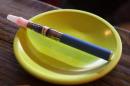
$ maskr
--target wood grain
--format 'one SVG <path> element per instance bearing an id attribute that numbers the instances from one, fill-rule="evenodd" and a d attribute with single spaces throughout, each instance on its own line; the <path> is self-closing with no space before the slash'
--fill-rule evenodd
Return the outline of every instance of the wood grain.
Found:
<path id="1" fill-rule="evenodd" d="M 16 26 L 12 23 L 6 20 L 7 13 L 8 14 L 13 14 L 17 15 L 22 16 L 28 19 L 33 16 L 38 14 L 49 10 L 58 9 L 58 8 L 42 2 L 35 0 L 0 0 L 0 86 L 45 86 L 43 85 L 48 86 L 54 85 L 52 86 L 58 86 L 44 81 L 41 81 L 32 76 L 25 71 L 23 69 L 17 62 L 14 55 L 12 45 L 15 34 L 19 28 Z M 108 74 L 104 77 L 96 81 L 87 84 L 83 84 L 80 86 L 130 86 L 130 32 L 119 28 L 117 29 L 122 39 L 123 45 L 123 53 L 121 59 L 119 63 L 116 67 L 112 72 Z"/>

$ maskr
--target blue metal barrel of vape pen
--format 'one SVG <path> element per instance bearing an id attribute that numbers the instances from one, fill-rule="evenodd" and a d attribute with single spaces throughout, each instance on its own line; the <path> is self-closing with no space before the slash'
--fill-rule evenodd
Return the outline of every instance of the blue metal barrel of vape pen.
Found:
<path id="1" fill-rule="evenodd" d="M 30 21 L 27 25 L 27 27 L 31 28 L 37 32 L 42 32 L 42 34 L 46 35 L 46 36 L 58 39 L 63 43 L 75 48 L 79 49 L 88 53 L 96 56 L 106 60 L 110 60 L 109 59 L 112 53 L 113 52 L 107 49 L 96 45 L 85 41 L 79 39 L 68 35 L 66 34 L 64 34 L 55 30 L 50 28 L 46 28 L 45 26 L 40 26 L 42 25 L 35 24 L 31 22 Z"/>
<path id="2" fill-rule="evenodd" d="M 96 45 L 85 41 L 79 39 L 66 34 L 62 34 L 61 38 L 60 36 L 60 41 L 63 43 L 73 47 L 81 50 L 88 53 L 96 56 L 106 60 L 109 60 L 110 56 L 112 53 L 113 52 L 107 49 Z"/>

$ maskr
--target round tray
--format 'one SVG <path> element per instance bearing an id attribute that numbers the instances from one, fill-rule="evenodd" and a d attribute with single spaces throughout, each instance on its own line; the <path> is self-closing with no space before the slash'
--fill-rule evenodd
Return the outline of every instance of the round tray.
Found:
<path id="1" fill-rule="evenodd" d="M 20 28 L 15 37 L 14 42 L 14 51 L 17 59 L 24 69 L 40 79 L 59 84 L 75 84 L 86 83 L 92 81 L 93 81 L 102 77 L 112 70 L 115 67 L 119 60 L 121 55 L 122 50 L 122 46 L 120 38 L 117 32 L 116 31 L 108 22 L 101 18 L 91 13 L 78 10 L 66 9 L 61 9 L 59 10 L 55 10 L 42 13 L 30 19 L 32 21 L 39 24 L 48 26 L 55 29 L 59 31 L 73 36 L 78 38 L 92 43 L 101 46 L 110 50 L 112 50 L 113 53 L 109 61 L 106 61 L 97 57 L 84 52 L 66 45 L 61 43 L 60 42 L 46 37 L 40 34 L 29 29 L 25 30 L 25 28 Z"/>

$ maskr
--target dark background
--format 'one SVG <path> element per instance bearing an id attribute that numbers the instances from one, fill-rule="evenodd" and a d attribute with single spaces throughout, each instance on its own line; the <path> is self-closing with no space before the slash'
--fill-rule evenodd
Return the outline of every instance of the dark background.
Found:
<path id="1" fill-rule="evenodd" d="M 98 15 L 98 16 L 102 17 L 111 23 L 111 24 L 119 26 L 123 26 L 125 24 L 129 24 L 130 26 L 130 0 L 40 0 L 46 2 L 53 5 L 63 8 L 70 8 L 82 10 L 88 11 Z"/>

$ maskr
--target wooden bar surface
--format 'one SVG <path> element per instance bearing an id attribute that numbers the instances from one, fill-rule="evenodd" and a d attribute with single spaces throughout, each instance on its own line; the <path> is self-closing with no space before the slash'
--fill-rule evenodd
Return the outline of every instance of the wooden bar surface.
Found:
<path id="1" fill-rule="evenodd" d="M 30 75 L 28 72 L 24 71 L 24 70 L 16 60 L 13 51 L 13 41 L 16 31 L 17 33 L 18 28 L 17 26 L 10 22 L 6 20 L 7 13 L 8 14 L 12 14 L 22 16 L 28 19 L 35 15 L 49 10 L 58 9 L 58 8 L 48 4 L 41 2 L 37 0 L 0 0 L 0 86 L 57 86 L 57 85 L 42 81 Z M 115 67 L 113 71 L 112 71 L 108 74 L 102 78 L 98 80 L 93 82 L 80 85 L 81 86 L 130 86 L 130 32 L 122 29 L 117 29 L 121 37 L 123 44 L 123 51 L 121 59 L 117 66 Z"/>

